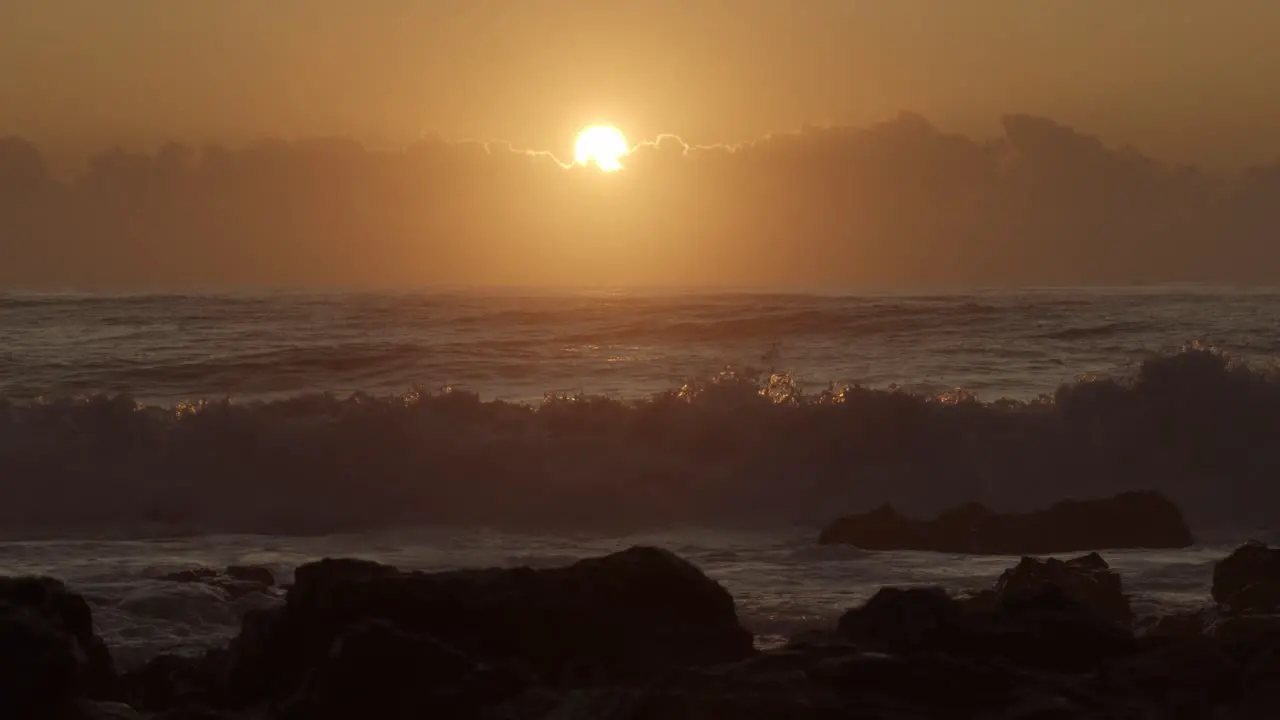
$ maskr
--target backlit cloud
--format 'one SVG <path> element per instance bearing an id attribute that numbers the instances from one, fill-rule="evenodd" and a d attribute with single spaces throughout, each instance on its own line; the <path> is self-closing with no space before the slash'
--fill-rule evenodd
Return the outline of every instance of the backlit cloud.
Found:
<path id="1" fill-rule="evenodd" d="M 13 138 L 0 142 L 0 281 L 31 286 L 232 284 L 271 285 L 573 284 L 761 285 L 871 287 L 946 285 L 1098 284 L 1183 281 L 1247 283 L 1280 281 L 1280 249 L 1271 240 L 1280 229 L 1280 164 L 1226 175 L 1166 164 L 1040 117 L 1009 115 L 999 138 L 975 139 L 942 130 L 919 115 L 908 114 L 866 127 L 807 127 L 738 145 L 693 145 L 671 134 L 639 142 L 623 160 L 625 171 L 611 174 L 497 140 L 450 140 L 431 134 L 399 150 L 371 150 L 347 139 L 260 142 L 238 149 L 171 144 L 151 154 L 105 151 L 74 177 L 58 177 L 34 144 Z"/>

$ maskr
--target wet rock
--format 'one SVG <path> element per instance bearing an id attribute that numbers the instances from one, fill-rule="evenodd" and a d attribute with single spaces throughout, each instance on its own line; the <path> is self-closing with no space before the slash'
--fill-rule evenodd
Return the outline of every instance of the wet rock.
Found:
<path id="1" fill-rule="evenodd" d="M 216 570 L 202 567 L 203 568 L 191 568 L 173 572 L 162 575 L 158 579 L 163 581 L 184 583 L 203 582 L 210 582 L 215 581 L 222 577 L 222 573 Z"/>
<path id="2" fill-rule="evenodd" d="M 1123 593 L 1122 578 L 1111 570 L 1105 560 L 1095 553 L 1087 555 L 1064 561 L 1055 558 L 1041 559 L 1023 557 L 1015 567 L 1005 571 L 995 585 L 995 595 L 1001 605 L 1013 600 L 1036 595 L 1051 585 L 1061 589 L 1067 597 L 1082 605 L 1098 615 L 1124 627 L 1131 627 L 1133 616 L 1127 596 Z"/>
<path id="3" fill-rule="evenodd" d="M 231 565 L 226 568 L 225 575 L 233 579 L 244 582 L 255 583 L 268 588 L 275 586 L 275 577 L 269 569 L 259 566 L 253 566 Z"/>
<path id="4" fill-rule="evenodd" d="M 51 707 L 79 698 L 110 700 L 114 698 L 117 678 L 110 655 L 104 643 L 94 632 L 91 610 L 83 597 L 70 591 L 59 581 L 48 578 L 0 578 L 0 717 L 39 717 Z"/>
<path id="5" fill-rule="evenodd" d="M 254 566 L 233 566 L 222 571 L 206 568 L 192 568 L 162 575 L 158 579 L 163 581 L 185 583 L 199 583 L 221 589 L 232 601 L 254 593 L 269 593 L 276 583 L 274 577 L 268 569 Z"/>
<path id="6" fill-rule="evenodd" d="M 1060 502 L 1044 510 L 1023 514 L 999 514 L 975 502 L 943 513 L 935 520 L 919 522 L 903 517 L 888 505 L 867 513 L 842 517 L 824 528 L 819 537 L 819 544 L 849 544 L 869 550 L 911 550 L 974 554 L 1041 555 L 1092 550 L 1134 548 L 1184 548 L 1194 544 L 1192 534 L 1179 508 L 1158 492 L 1130 492 L 1103 499 Z"/>
<path id="7" fill-rule="evenodd" d="M 753 637 L 739 625 L 732 597 L 695 567 L 666 551 L 639 547 L 604 557 L 584 560 L 564 568 L 537 570 L 526 568 L 410 573 L 363 560 L 327 560 L 301 566 L 282 609 L 247 614 L 231 649 L 230 680 L 233 694 L 244 703 L 293 693 L 313 670 L 327 663 L 336 642 L 353 628 L 378 618 L 403 635 L 382 634 L 380 642 L 441 643 L 484 665 L 518 665 L 551 684 L 643 676 L 667 668 L 727 662 L 753 654 Z"/>
<path id="8" fill-rule="evenodd" d="M 1280 549 L 1273 549 L 1255 541 L 1251 541 L 1240 547 L 1215 565 L 1213 576 L 1212 596 L 1226 613 L 1280 613 Z"/>

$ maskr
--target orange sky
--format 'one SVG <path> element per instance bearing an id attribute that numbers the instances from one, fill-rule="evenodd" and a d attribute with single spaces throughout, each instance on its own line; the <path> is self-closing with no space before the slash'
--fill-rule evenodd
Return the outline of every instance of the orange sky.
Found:
<path id="1" fill-rule="evenodd" d="M 1269 284 L 1280 275 L 1280 0 L 395 0 L 0 0 L 0 239 L 0 286 L 621 285 L 710 285 L 740 287 L 965 287 L 1182 282 Z M 546 151 L 571 160 L 576 132 L 597 122 L 616 125 L 635 143 L 667 133 L 684 139 L 637 148 L 610 177 L 509 148 Z"/>
<path id="2" fill-rule="evenodd" d="M 341 0 L 15 0 L 0 4 L 0 134 L 19 134 L 42 141 L 149 142 L 165 138 L 232 141 L 260 137 L 340 134 L 400 145 L 429 128 L 451 137 L 505 138 L 517 145 L 569 154 L 574 130 L 595 120 L 611 120 L 635 140 L 670 131 L 694 142 L 737 142 L 805 123 L 867 123 L 911 108 L 957 131 L 995 135 L 1002 112 L 1042 114 L 1161 157 L 1221 167 L 1273 159 L 1280 146 L 1280 1 L 1128 0 L 967 0 L 368 0 L 358 3 Z"/>

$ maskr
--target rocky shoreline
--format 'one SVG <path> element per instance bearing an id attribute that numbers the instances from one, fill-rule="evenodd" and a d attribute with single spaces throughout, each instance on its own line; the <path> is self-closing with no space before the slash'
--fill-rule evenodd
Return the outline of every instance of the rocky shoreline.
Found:
<path id="1" fill-rule="evenodd" d="M 795 636 L 785 648 L 760 652 L 738 620 L 732 596 L 697 568 L 667 551 L 643 546 L 553 569 L 489 569 L 419 574 L 364 560 L 328 559 L 299 567 L 280 608 L 248 612 L 230 646 L 195 657 L 164 655 L 124 674 L 116 670 L 83 598 L 50 578 L 0 578 L 0 717 L 18 720 L 296 720 L 434 718 L 585 720 L 836 718 L 1275 718 L 1280 704 L 1280 550 L 1250 542 L 1219 563 L 1214 570 L 1213 605 L 1200 611 L 1135 622 L 1121 579 L 1097 553 L 1069 559 L 1024 558 L 986 591 L 957 598 L 938 588 L 884 588 L 863 605 L 845 612 L 834 629 Z M 211 583 L 230 593 L 271 586 L 275 579 L 258 567 L 176 572 L 168 581 Z"/>

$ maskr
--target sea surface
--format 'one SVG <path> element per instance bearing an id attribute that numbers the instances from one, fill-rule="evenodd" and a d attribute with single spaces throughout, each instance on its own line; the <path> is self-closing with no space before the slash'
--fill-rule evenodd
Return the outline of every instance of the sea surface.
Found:
<path id="1" fill-rule="evenodd" d="M 729 294 L 702 292 L 507 292 L 86 294 L 0 293 L 0 574 L 52 574 L 86 594 L 119 662 L 130 666 L 160 651 L 192 650 L 227 640 L 245 609 L 280 602 L 267 594 L 230 600 L 215 589 L 156 580 L 164 572 L 195 566 L 266 564 L 284 580 L 302 562 L 327 556 L 363 556 L 417 569 L 560 564 L 642 543 L 667 547 L 698 564 L 735 594 L 743 620 L 766 646 L 806 628 L 831 626 L 838 614 L 888 584 L 941 584 L 962 592 L 988 587 L 1017 558 L 869 552 L 814 544 L 822 520 L 888 501 L 924 513 L 971 499 L 1022 510 L 1065 497 L 1154 485 L 1170 492 L 1195 518 L 1199 546 L 1179 551 L 1102 553 L 1123 576 L 1140 612 L 1157 613 L 1206 603 L 1213 563 L 1247 536 L 1275 537 L 1270 515 L 1254 511 L 1275 499 L 1257 478 L 1271 475 L 1273 429 L 1249 403 L 1250 435 L 1234 424 L 1230 451 L 1217 464 L 1169 459 L 1167 430 L 1139 420 L 1125 465 L 1075 468 L 1072 457 L 1111 458 L 1105 451 L 1063 440 L 1055 411 L 1067 390 L 1112 377 L 1124 388 L 1146 361 L 1163 361 L 1136 398 L 1229 398 L 1203 407 L 1226 413 L 1261 391 L 1271 403 L 1271 371 L 1280 352 L 1280 291 L 1179 287 L 896 295 Z M 1243 386 L 1173 361 L 1186 348 L 1209 348 L 1257 370 Z M 1117 415 L 1082 391 L 1074 402 L 1096 427 Z M 825 392 L 839 408 L 795 400 Z M 746 395 L 716 396 L 726 377 Z M 839 393 L 848 385 L 877 391 L 863 397 Z M 911 415 L 897 400 L 922 397 Z M 1108 448 L 1129 440 L 1106 430 Z"/>
<path id="2" fill-rule="evenodd" d="M 936 393 L 962 387 L 986 399 L 1033 397 L 1088 374 L 1124 373 L 1149 355 L 1172 352 L 1191 341 L 1202 341 L 1253 359 L 1271 361 L 1280 353 L 1280 291 L 1187 287 L 1128 290 L 1039 290 L 908 296 L 766 295 L 662 292 L 342 293 L 139 294 L 0 294 L 0 396 L 15 400 L 98 392 L 129 393 L 144 402 L 170 404 L 195 398 L 270 399 L 310 392 L 392 394 L 417 386 L 475 391 L 485 399 L 538 402 L 546 393 L 580 393 L 640 398 L 731 367 L 785 368 L 809 386 L 824 387 L 831 381 Z"/>

